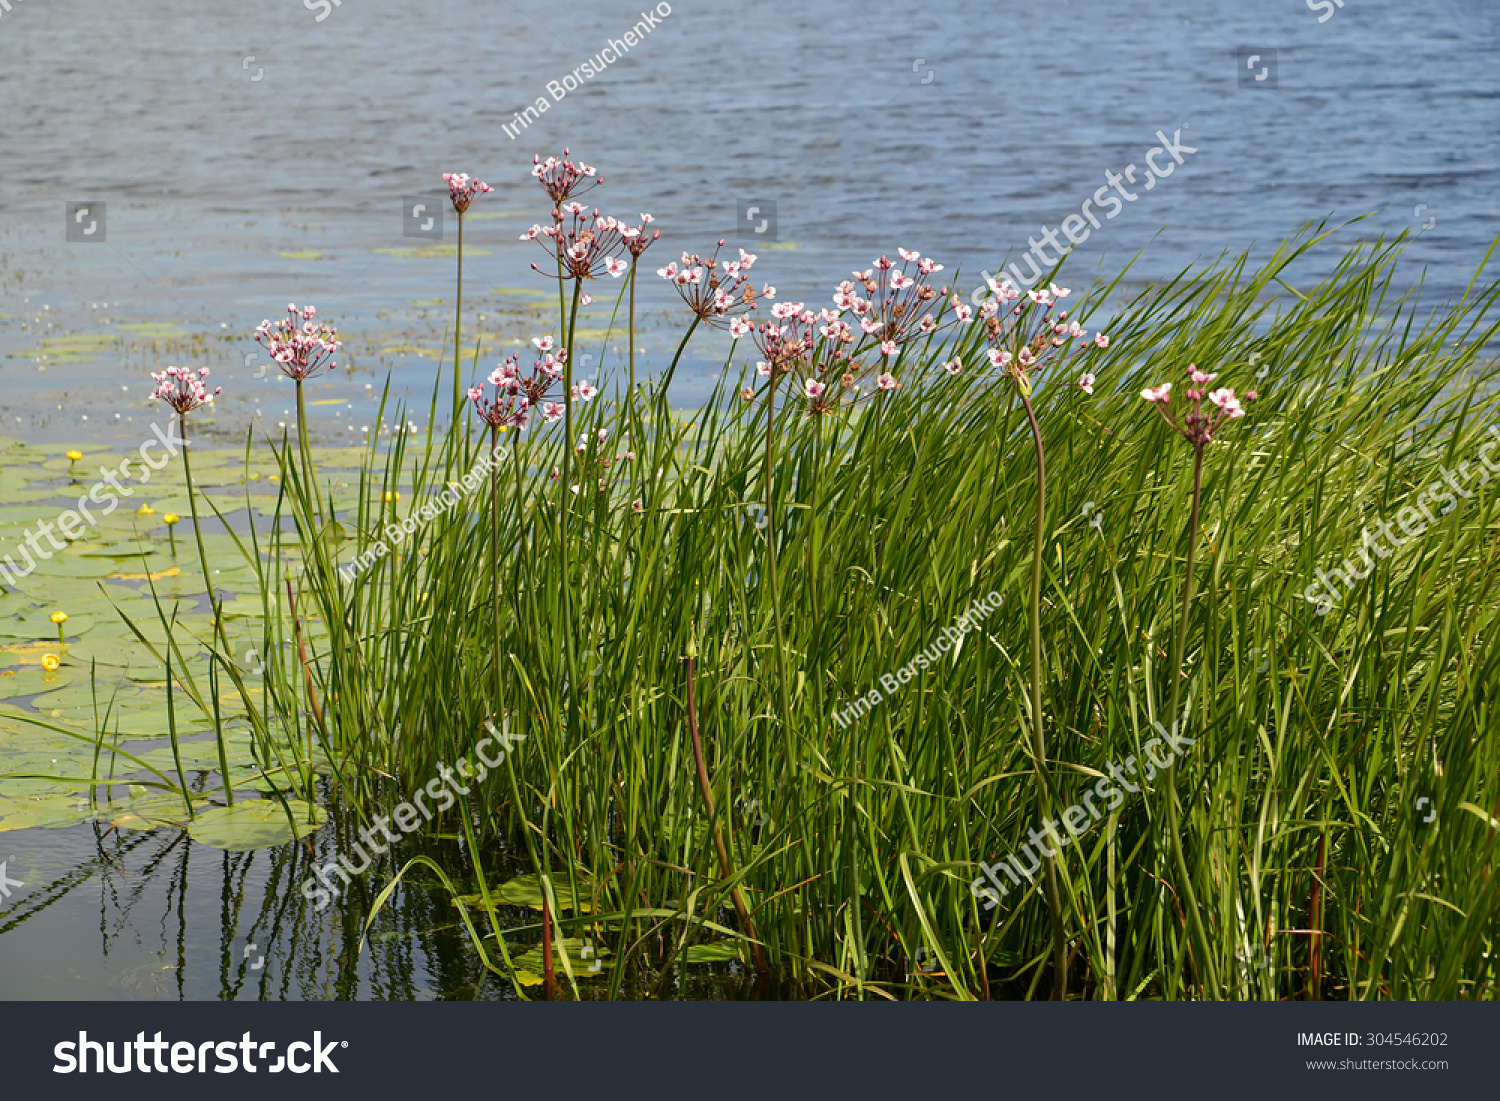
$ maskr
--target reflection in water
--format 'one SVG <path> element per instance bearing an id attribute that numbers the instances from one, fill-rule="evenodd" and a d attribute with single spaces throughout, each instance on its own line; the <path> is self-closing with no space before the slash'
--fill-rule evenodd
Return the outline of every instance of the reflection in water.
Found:
<path id="1" fill-rule="evenodd" d="M 296 888 L 315 865 L 332 859 L 353 831 L 328 828 L 319 832 L 316 848 L 302 843 L 249 852 L 223 852 L 198 845 L 176 830 L 130 833 L 93 823 L 63 831 L 34 830 L 11 841 L 32 841 L 39 852 L 65 834 L 74 850 L 82 837 L 92 851 L 89 858 L 43 882 L 29 878 L 0 917 L 0 971 L 7 975 L 2 994 L 9 998 L 78 997 L 104 999 L 231 999 L 235 1000 L 492 998 L 513 997 L 511 990 L 482 967 L 445 892 L 430 890 L 417 875 L 382 911 L 361 953 L 364 914 L 404 860 L 419 851 L 440 859 L 444 854 L 415 847 L 379 858 L 369 873 L 353 881 L 345 897 L 319 914 Z M 74 933 L 91 911 L 96 913 L 98 935 L 92 944 Z M 59 974 L 38 969 L 65 968 L 67 990 L 58 989 Z M 451 850 L 444 863 L 457 863 Z"/>
<path id="2" fill-rule="evenodd" d="M 306 842 L 247 852 L 223 852 L 196 843 L 171 827 L 140 834 L 95 822 L 62 830 L 31 829 L 6 836 L 12 876 L 25 882 L 0 913 L 0 996 L 6 999 L 165 1000 L 514 1000 L 512 986 L 483 967 L 455 906 L 434 875 L 419 867 L 410 872 L 380 912 L 361 948 L 366 918 L 378 896 L 409 858 L 421 854 L 436 860 L 461 890 L 473 890 L 471 868 L 458 838 L 404 838 L 320 913 L 299 887 L 317 868 L 352 850 L 358 836 L 356 815 L 334 811 L 327 825 Z M 622 997 L 722 998 L 782 996 L 730 964 L 700 964 L 655 971 L 649 955 L 622 985 Z M 512 956 L 535 946 L 541 939 L 537 913 L 523 907 L 501 906 L 499 910 Z M 524 870 L 499 849 L 485 858 L 492 882 Z M 583 984 L 580 997 L 604 997 L 604 983 Z"/>

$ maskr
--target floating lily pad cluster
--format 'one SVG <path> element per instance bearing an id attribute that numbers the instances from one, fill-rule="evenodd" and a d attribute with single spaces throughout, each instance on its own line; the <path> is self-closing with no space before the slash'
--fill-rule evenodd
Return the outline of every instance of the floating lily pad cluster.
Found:
<path id="1" fill-rule="evenodd" d="M 0 437 L 0 560 L 35 568 L 0 589 L 0 830 L 73 826 L 94 819 L 119 829 L 187 828 L 196 841 L 219 848 L 240 849 L 279 844 L 317 828 L 323 812 L 293 799 L 258 797 L 292 789 L 276 761 L 256 753 L 242 700 L 232 684 L 220 678 L 219 706 L 234 807 L 221 807 L 223 784 L 213 720 L 178 692 L 175 711 L 177 755 L 171 747 L 161 610 L 176 617 L 175 635 L 195 679 L 206 684 L 213 621 L 189 526 L 172 545 L 169 525 L 190 512 L 180 465 L 171 463 L 143 483 L 121 480 L 130 491 L 107 516 L 97 502 L 91 509 L 95 522 L 57 550 L 44 537 L 33 542 L 48 555 L 19 553 L 30 532 L 78 503 L 98 481 L 100 468 L 116 469 L 122 456 L 89 444 L 68 452 Z M 204 536 L 228 634 L 250 697 L 259 703 L 263 606 L 256 571 L 224 524 L 210 517 Z M 194 473 L 200 489 L 211 497 L 243 541 L 252 519 L 262 543 L 275 524 L 280 478 L 270 449 L 256 449 L 247 468 L 243 452 L 194 450 Z M 325 471 L 357 468 L 362 452 L 329 449 L 318 453 Z M 291 560 L 299 554 L 294 540 L 280 553 Z M 179 791 L 179 762 L 190 792 Z M 316 620 L 305 628 L 316 639 Z"/>

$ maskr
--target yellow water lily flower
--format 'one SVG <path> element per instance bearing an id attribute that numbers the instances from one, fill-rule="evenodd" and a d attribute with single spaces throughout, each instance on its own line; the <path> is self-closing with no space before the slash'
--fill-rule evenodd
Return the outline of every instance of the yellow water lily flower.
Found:
<path id="1" fill-rule="evenodd" d="M 154 514 L 155 510 L 148 504 L 143 504 L 137 511 L 137 515 L 149 515 Z"/>
<path id="2" fill-rule="evenodd" d="M 52 614 L 50 618 L 52 623 L 57 624 L 65 623 L 69 618 L 68 614 L 61 611 L 59 611 Z"/>
<path id="3" fill-rule="evenodd" d="M 50 672 L 56 671 L 60 666 L 60 662 L 57 656 L 49 653 L 43 656 L 42 660 L 42 664 L 45 669 Z"/>
<path id="4" fill-rule="evenodd" d="M 168 513 L 164 515 L 164 522 L 169 526 L 174 525 L 180 521 L 180 517 L 176 514 Z"/>
<path id="5" fill-rule="evenodd" d="M 70 450 L 65 453 L 67 458 L 74 462 L 80 460 L 84 457 L 81 452 L 77 450 Z"/>

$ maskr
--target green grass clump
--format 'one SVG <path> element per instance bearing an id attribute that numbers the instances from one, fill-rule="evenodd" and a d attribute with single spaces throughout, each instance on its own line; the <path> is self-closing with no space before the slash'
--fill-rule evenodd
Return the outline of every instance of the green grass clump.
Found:
<path id="1" fill-rule="evenodd" d="M 1087 998 L 1466 998 L 1492 995 L 1500 720 L 1496 719 L 1497 495 L 1480 455 L 1497 412 L 1486 345 L 1495 332 L 1495 282 L 1432 314 L 1391 290 L 1400 241 L 1352 247 L 1325 281 L 1297 288 L 1293 265 L 1324 237 L 1298 237 L 1255 271 L 1242 256 L 1141 291 L 1104 326 L 1111 341 L 1080 358 L 1097 380 L 1089 397 L 1063 372 L 1043 376 L 1029 395 L 1048 467 L 1037 650 L 1029 625 L 1038 470 L 1032 430 L 1016 387 L 986 371 L 982 325 L 906 345 L 897 363 L 902 389 L 817 418 L 800 399 L 744 400 L 729 373 L 709 404 L 684 418 L 645 388 L 577 407 L 571 427 L 495 434 L 468 415 L 443 436 L 372 441 L 358 485 L 315 493 L 290 461 L 282 501 L 297 530 L 255 542 L 266 616 L 267 714 L 327 754 L 351 802 L 373 818 L 388 783 L 415 792 L 502 723 L 522 740 L 456 807 L 467 856 L 438 873 L 489 921 L 469 928 L 493 969 L 523 982 L 497 916 L 499 853 L 531 866 L 564 973 L 582 982 L 581 960 L 608 958 L 608 993 L 649 988 L 677 964 L 732 956 L 812 996 L 1022 998 L 1056 989 Z M 1041 783 L 1054 811 L 1083 802 L 1114 762 L 1141 761 L 1180 697 L 1192 748 L 1082 830 L 1056 857 L 1065 985 L 1058 975 L 1054 916 L 1036 876 L 986 910 L 980 868 L 1035 839 Z M 1188 553 L 1194 455 L 1138 396 L 1141 387 L 1181 379 L 1190 362 L 1259 397 L 1204 452 L 1196 546 Z M 1438 478 L 1467 469 L 1466 493 L 1321 614 L 1307 588 Z M 497 440 L 503 463 L 352 580 L 338 568 L 369 552 L 387 529 L 468 473 Z M 913 660 L 991 591 L 1001 605 L 934 660 Z M 1046 762 L 1032 756 L 1032 654 L 1039 655 Z M 1173 657 L 1183 591 L 1191 591 L 1179 668 Z M 283 599 L 290 560 L 298 619 Z M 851 722 L 849 706 L 881 697 Z"/>

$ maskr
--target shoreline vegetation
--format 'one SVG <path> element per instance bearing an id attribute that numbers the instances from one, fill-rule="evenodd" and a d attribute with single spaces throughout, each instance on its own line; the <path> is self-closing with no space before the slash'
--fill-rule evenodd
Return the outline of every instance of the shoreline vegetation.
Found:
<path id="1" fill-rule="evenodd" d="M 337 366 L 338 333 L 305 305 L 256 333 L 297 387 L 297 430 L 268 445 L 247 433 L 243 467 L 269 459 L 277 472 L 270 518 L 220 480 L 207 489 L 183 469 L 196 540 L 165 596 L 142 551 L 152 598 L 115 609 L 161 672 L 172 757 L 133 758 L 119 745 L 119 719 L 69 725 L 6 706 L 4 723 L 79 743 L 83 775 L 22 770 L 0 776 L 46 782 L 107 818 L 122 775 L 145 778 L 158 802 L 131 813 L 229 849 L 307 840 L 296 917 L 355 947 L 407 886 L 441 884 L 481 965 L 521 997 L 657 997 L 681 968 L 715 961 L 793 996 L 855 998 L 1469 999 L 1493 997 L 1500 726 L 1496 719 L 1500 488 L 1479 477 L 1332 604 L 1305 596 L 1369 525 L 1486 441 L 1497 420 L 1494 347 L 1500 282 L 1475 280 L 1462 300 L 1434 309 L 1392 289 L 1402 239 L 1348 245 L 1330 278 L 1299 286 L 1294 264 L 1337 231 L 1308 226 L 1257 268 L 1243 255 L 1186 271 L 1127 300 L 1099 333 L 1092 315 L 1119 283 L 1070 292 L 1059 268 L 1027 287 L 991 279 L 979 304 L 953 292 L 936 260 L 899 248 L 811 304 L 780 299 L 751 254 L 684 253 L 654 271 L 683 302 L 683 341 L 657 381 L 583 377 L 574 343 L 580 311 L 608 291 L 633 350 L 637 275 L 660 230 L 604 216 L 578 201 L 603 181 L 566 152 L 533 165 L 551 210 L 525 237 L 542 248 L 537 277 L 557 282 L 557 325 L 503 362 L 455 340 L 453 377 L 438 371 L 425 424 L 453 403 L 447 432 L 369 439 L 356 470 L 322 470 L 306 435 L 303 383 Z M 735 342 L 712 400 L 686 415 L 670 409 L 666 386 L 697 329 L 725 329 Z M 395 810 L 402 835 L 458 837 L 459 855 L 422 851 L 388 875 L 371 857 Z M 207 372 L 171 369 L 157 378 L 190 443 Z M 498 728 L 507 751 L 458 784 L 446 762 L 468 761 Z M 339 869 L 341 908 L 306 877 L 357 850 Z M 459 218 L 488 185 L 446 176 Z M 252 673 L 229 629 L 257 632 Z M 107 670 L 90 667 L 91 691 L 108 700 Z M 193 471 L 213 470 L 212 454 L 189 446 Z M 214 740 L 208 759 L 178 726 Z M 454 329 L 462 332 L 462 246 Z"/>

